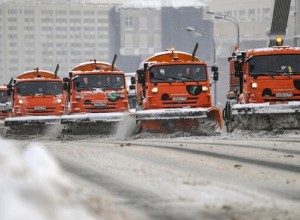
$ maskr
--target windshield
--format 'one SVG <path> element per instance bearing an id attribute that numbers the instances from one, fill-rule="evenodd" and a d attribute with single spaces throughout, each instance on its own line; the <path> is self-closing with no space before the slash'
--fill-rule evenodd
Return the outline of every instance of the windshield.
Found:
<path id="1" fill-rule="evenodd" d="M 39 82 L 33 81 L 31 82 L 19 82 L 17 85 L 17 94 L 20 95 L 35 95 L 39 94 L 44 95 L 58 95 L 62 94 L 62 83 L 60 82 Z"/>
<path id="2" fill-rule="evenodd" d="M 250 68 L 250 75 L 252 76 L 265 75 L 275 76 L 273 75 L 290 74 L 300 74 L 300 54 L 298 55 L 291 55 L 279 54 L 281 55 L 276 55 L 260 56 L 252 57 L 249 62 Z"/>
<path id="3" fill-rule="evenodd" d="M 109 74 L 111 75 L 105 74 L 99 75 L 93 74 L 89 74 L 91 75 L 78 75 L 74 80 L 75 89 L 77 90 L 92 89 L 100 88 L 101 89 L 124 89 L 124 77 L 123 75 L 115 74 Z"/>
<path id="4" fill-rule="evenodd" d="M 205 81 L 207 80 L 206 71 L 206 66 L 204 65 L 171 65 L 167 66 L 154 66 L 150 68 L 150 81 L 153 82 L 164 82 L 193 81 Z"/>
<path id="5" fill-rule="evenodd" d="M 4 103 L 8 102 L 9 98 L 7 94 L 7 91 L 0 91 L 0 103 Z"/>

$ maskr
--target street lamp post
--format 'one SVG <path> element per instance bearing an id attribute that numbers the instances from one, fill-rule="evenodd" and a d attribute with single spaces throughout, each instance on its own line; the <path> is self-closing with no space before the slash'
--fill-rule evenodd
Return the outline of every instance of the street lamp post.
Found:
<path id="1" fill-rule="evenodd" d="M 213 58 L 214 66 L 216 66 L 216 50 L 214 38 L 213 38 L 209 35 L 205 33 L 201 32 L 197 32 L 194 27 L 188 27 L 185 29 L 189 32 L 193 32 L 195 36 L 204 37 L 208 39 L 212 43 L 213 47 Z M 217 103 L 217 81 L 215 81 L 214 84 L 214 104 L 216 107 Z"/>
<path id="2" fill-rule="evenodd" d="M 237 46 L 239 49 L 240 43 L 240 33 L 239 24 L 238 22 L 234 17 L 227 15 L 216 14 L 215 12 L 207 11 L 207 14 L 211 14 L 215 16 L 214 17 L 217 19 L 221 19 L 226 20 L 231 22 L 236 26 L 237 32 Z"/>

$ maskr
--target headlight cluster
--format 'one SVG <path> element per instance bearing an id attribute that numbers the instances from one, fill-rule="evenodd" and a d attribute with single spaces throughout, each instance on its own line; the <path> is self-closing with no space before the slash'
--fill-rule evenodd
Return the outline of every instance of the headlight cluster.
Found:
<path id="1" fill-rule="evenodd" d="M 158 89 L 159 88 L 156 87 L 152 88 L 151 92 L 152 90 L 152 94 L 153 92 L 154 94 L 158 93 Z"/>
<path id="2" fill-rule="evenodd" d="M 208 87 L 204 86 L 202 87 L 202 91 L 206 92 L 207 90 L 208 92 Z"/>
<path id="3" fill-rule="evenodd" d="M 256 89 L 258 86 L 256 82 L 252 82 L 251 85 L 252 89 Z"/>

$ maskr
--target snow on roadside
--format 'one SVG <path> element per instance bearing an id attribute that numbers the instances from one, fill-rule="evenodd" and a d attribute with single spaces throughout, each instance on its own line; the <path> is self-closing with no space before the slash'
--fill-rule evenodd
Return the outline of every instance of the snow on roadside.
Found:
<path id="1" fill-rule="evenodd" d="M 0 139 L 0 219 L 3 220 L 59 220 L 67 220 L 82 219 L 89 220 L 96 219 L 83 204 L 74 198 L 75 190 L 70 181 L 44 147 L 38 144 L 30 144 L 23 148 L 15 146 L 11 142 Z"/>

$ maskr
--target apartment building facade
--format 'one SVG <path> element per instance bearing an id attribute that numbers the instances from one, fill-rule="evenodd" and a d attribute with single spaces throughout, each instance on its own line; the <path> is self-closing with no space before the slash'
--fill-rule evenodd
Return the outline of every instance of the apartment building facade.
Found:
<path id="1" fill-rule="evenodd" d="M 268 33 L 271 27 L 271 22 L 273 13 L 273 9 L 275 0 L 266 0 L 262 1 L 258 0 L 226 0 L 226 5 L 223 0 L 211 0 L 208 4 L 206 11 L 211 11 L 216 13 L 233 17 L 238 23 L 240 31 L 240 47 L 243 49 L 258 47 L 263 47 L 267 46 L 269 38 Z M 232 51 L 237 43 L 237 29 L 233 22 L 222 19 L 217 19 L 212 15 L 207 14 L 206 16 L 214 21 L 214 35 L 216 42 L 218 56 L 227 57 Z M 292 0 L 287 31 L 286 40 L 290 43 L 291 39 L 295 36 L 295 2 L 298 0 Z"/>
<path id="2" fill-rule="evenodd" d="M 212 36 L 213 30 L 212 21 L 203 19 L 203 5 L 202 1 L 196 0 L 183 2 L 178 0 L 174 1 L 146 1 L 131 1 L 111 10 L 110 20 L 116 25 L 111 28 L 111 36 L 112 44 L 110 45 L 111 51 L 120 55 L 120 66 L 126 71 L 135 71 L 143 60 L 155 53 L 171 48 L 192 53 L 194 47 L 197 41 L 200 46 L 197 54 L 202 60 L 213 60 L 213 45 L 207 39 L 200 37 L 195 37 L 192 33 L 188 33 L 186 29 L 189 26 L 194 26 L 201 31 L 205 32 L 208 36 Z"/>
<path id="3" fill-rule="evenodd" d="M 82 62 L 92 59 L 110 60 L 109 53 L 109 37 L 108 18 L 109 11 L 117 4 L 105 4 L 82 3 L 78 1 L 8 1 L 1 3 L 0 12 L 0 83 L 6 83 L 12 76 L 16 76 L 24 71 L 31 70 L 37 66 L 41 69 L 50 70 L 54 70 L 56 64 L 60 64 L 59 74 L 63 75 L 67 75 L 69 69 Z"/>

